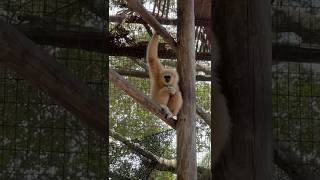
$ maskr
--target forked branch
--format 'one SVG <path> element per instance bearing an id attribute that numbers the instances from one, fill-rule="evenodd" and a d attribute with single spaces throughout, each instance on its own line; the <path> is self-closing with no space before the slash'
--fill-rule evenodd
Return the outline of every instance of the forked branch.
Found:
<path id="1" fill-rule="evenodd" d="M 166 30 L 157 20 L 156 18 L 152 16 L 152 15 L 149 11 L 144 8 L 144 6 L 135 0 L 126 0 L 128 4 L 128 7 L 132 9 L 134 11 L 140 14 L 144 21 L 146 21 L 158 34 L 162 36 L 165 41 L 168 42 L 171 47 L 175 52 L 177 48 L 177 44 L 174 39 Z"/>

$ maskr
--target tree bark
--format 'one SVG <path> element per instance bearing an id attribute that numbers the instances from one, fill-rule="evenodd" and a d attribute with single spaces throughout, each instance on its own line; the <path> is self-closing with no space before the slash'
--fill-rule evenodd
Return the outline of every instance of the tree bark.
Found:
<path id="1" fill-rule="evenodd" d="M 178 35 L 178 49 L 177 53 L 178 57 L 177 65 L 177 69 L 180 76 L 180 80 L 179 85 L 181 89 L 183 97 L 184 102 L 181 110 L 178 116 L 177 131 L 177 176 L 178 180 L 196 180 L 197 178 L 196 144 L 196 131 L 195 127 L 196 115 L 196 110 L 195 85 L 196 82 L 195 77 L 195 40 L 194 17 L 194 0 L 177 0 L 178 10 L 178 18 L 179 20 L 177 37 Z"/>
<path id="2" fill-rule="evenodd" d="M 230 140 L 218 161 L 214 166 L 214 174 L 215 180 L 268 180 L 272 179 L 272 126 L 271 63 L 271 16 L 270 1 L 266 0 L 215 0 L 213 6 L 213 28 L 220 45 L 220 52 L 221 58 L 219 72 L 221 79 L 221 84 L 227 99 L 233 126 L 232 128 Z"/>
<path id="3" fill-rule="evenodd" d="M 65 68 L 43 50 L 38 47 L 32 42 L 12 27 L 4 22 L 0 20 L 0 63 L 4 63 L 8 67 L 12 69 L 25 79 L 41 89 L 77 117 L 96 130 L 104 138 L 108 137 L 108 126 L 107 99 L 104 97 L 100 97 L 83 83 L 78 80 Z"/>

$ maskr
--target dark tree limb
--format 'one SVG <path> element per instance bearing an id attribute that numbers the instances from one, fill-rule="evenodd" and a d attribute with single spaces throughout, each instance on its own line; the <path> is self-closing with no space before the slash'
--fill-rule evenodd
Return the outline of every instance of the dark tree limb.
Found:
<path id="1" fill-rule="evenodd" d="M 275 164 L 276 164 L 284 171 L 285 171 L 292 180 L 314 180 L 320 177 L 320 172 L 318 168 L 316 168 L 320 166 L 319 161 L 319 159 L 315 158 L 310 159 L 306 160 L 305 155 L 300 153 L 299 154 L 290 147 L 287 143 L 281 142 L 275 142 L 274 145 L 274 156 Z M 304 166 L 307 164 L 309 164 L 308 166 Z M 305 164 L 305 165 L 301 165 L 301 164 Z"/>
<path id="2" fill-rule="evenodd" d="M 272 109 L 272 97 L 271 88 L 272 80 L 271 67 L 272 63 L 271 34 L 271 8 L 269 0 L 246 0 L 242 1 L 234 0 L 215 0 L 213 7 L 213 23 L 212 27 L 218 39 L 221 59 L 218 70 L 222 89 L 227 99 L 230 114 L 233 126 L 230 134 L 230 138 L 217 162 L 214 165 L 214 177 L 218 180 L 268 180 L 272 179 Z M 220 104 L 213 104 L 213 106 Z"/>
<path id="3" fill-rule="evenodd" d="M 49 27 L 43 28 L 35 26 L 31 27 L 25 26 L 15 26 L 20 31 L 24 34 L 34 42 L 41 45 L 49 45 L 62 48 L 68 48 L 81 49 L 94 52 L 101 53 L 105 53 L 111 56 L 124 56 L 138 58 L 143 58 L 145 57 L 147 42 L 139 42 L 138 45 L 126 47 L 127 46 L 120 46 L 114 43 L 114 37 L 107 35 L 103 32 L 95 32 L 90 29 L 84 29 L 80 31 L 69 31 L 57 30 Z M 320 63 L 320 48 L 315 48 L 299 47 L 284 45 L 279 45 L 273 44 L 273 62 L 299 62 Z M 159 45 L 159 58 L 168 59 L 177 59 L 174 50 L 169 50 L 165 48 L 165 44 L 161 43 Z M 210 60 L 211 56 L 210 53 L 196 53 L 196 60 Z"/>
<path id="4" fill-rule="evenodd" d="M 144 94 L 140 92 L 120 75 L 115 71 L 111 69 L 109 69 L 109 80 L 118 88 L 123 91 L 130 96 L 137 102 L 147 109 L 153 113 L 167 124 L 173 128 L 175 129 L 176 125 L 176 121 L 172 118 L 167 118 L 167 115 L 162 109 L 159 105 L 154 102 Z"/>
<path id="5" fill-rule="evenodd" d="M 128 7 L 132 9 L 134 11 L 140 14 L 144 21 L 148 23 L 157 33 L 161 35 L 166 42 L 168 42 L 172 49 L 175 50 L 177 49 L 177 44 L 174 39 L 166 30 L 151 14 L 151 13 L 146 10 L 143 5 L 138 2 L 136 1 L 138 0 L 126 0 L 128 4 Z"/>
<path id="6" fill-rule="evenodd" d="M 12 27 L 4 22 L 0 20 L 0 62 L 15 71 L 21 76 L 33 84 L 41 89 L 63 106 L 77 117 L 93 128 L 103 137 L 107 137 L 108 133 L 108 124 L 107 120 L 108 116 L 107 108 L 107 101 L 105 97 L 100 97 L 83 83 L 78 80 L 65 68 L 61 65 L 52 57 Z"/>

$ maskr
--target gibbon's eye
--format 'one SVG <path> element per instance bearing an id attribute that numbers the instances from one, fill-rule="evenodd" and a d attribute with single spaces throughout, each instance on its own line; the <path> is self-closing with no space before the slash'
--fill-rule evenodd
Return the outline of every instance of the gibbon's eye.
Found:
<path id="1" fill-rule="evenodd" d="M 170 82 L 171 76 L 169 75 L 165 75 L 164 78 L 167 83 Z"/>

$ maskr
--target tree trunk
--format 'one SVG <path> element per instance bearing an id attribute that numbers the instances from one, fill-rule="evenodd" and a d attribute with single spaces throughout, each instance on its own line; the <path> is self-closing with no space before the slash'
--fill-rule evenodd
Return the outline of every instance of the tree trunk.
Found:
<path id="1" fill-rule="evenodd" d="M 214 169 L 214 174 L 215 180 L 268 180 L 272 179 L 272 128 L 271 85 L 271 26 L 270 1 L 266 0 L 215 0 L 213 6 L 213 28 L 216 34 L 220 48 L 221 61 L 219 70 L 221 75 L 221 81 L 223 90 L 227 98 L 233 125 L 230 139 Z"/>
<path id="2" fill-rule="evenodd" d="M 196 136 L 195 121 L 196 123 L 195 86 L 196 81 L 195 78 L 195 51 L 194 44 L 195 46 L 194 13 L 194 0 L 178 0 L 178 17 L 179 21 L 178 28 L 178 54 L 177 69 L 180 76 L 180 83 L 179 83 L 182 93 L 184 102 L 181 110 L 178 117 L 177 130 L 177 172 L 178 180 L 193 180 L 197 179 L 196 149 Z"/>

